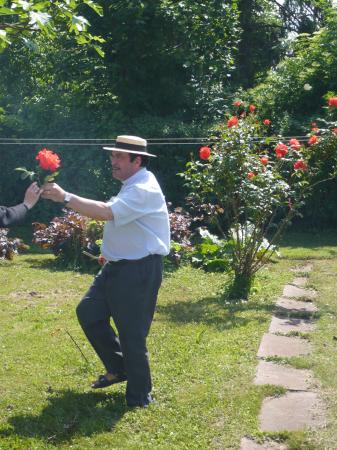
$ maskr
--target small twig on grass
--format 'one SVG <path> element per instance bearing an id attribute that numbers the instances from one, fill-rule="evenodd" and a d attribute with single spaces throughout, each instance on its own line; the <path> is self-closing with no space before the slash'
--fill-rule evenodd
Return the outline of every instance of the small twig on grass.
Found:
<path id="1" fill-rule="evenodd" d="M 90 366 L 90 364 L 88 360 L 77 343 L 73 337 L 67 329 L 65 330 L 68 335 L 74 344 L 77 348 L 84 359 L 89 366 Z"/>

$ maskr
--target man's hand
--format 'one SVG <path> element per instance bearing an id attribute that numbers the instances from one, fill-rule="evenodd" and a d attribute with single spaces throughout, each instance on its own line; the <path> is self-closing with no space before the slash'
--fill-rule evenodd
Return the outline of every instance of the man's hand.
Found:
<path id="1" fill-rule="evenodd" d="M 34 182 L 26 190 L 23 203 L 25 204 L 28 209 L 31 209 L 36 204 L 40 197 L 42 190 L 41 190 L 36 182 Z"/>
<path id="2" fill-rule="evenodd" d="M 65 197 L 66 191 L 61 188 L 58 184 L 54 183 L 48 183 L 44 185 L 43 184 L 42 191 L 42 195 L 41 193 L 42 198 L 51 200 L 55 202 L 59 202 L 61 203 L 63 202 Z"/>

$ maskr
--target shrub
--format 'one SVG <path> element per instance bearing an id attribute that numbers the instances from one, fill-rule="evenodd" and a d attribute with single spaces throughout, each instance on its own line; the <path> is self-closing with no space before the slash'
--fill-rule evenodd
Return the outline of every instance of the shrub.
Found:
<path id="1" fill-rule="evenodd" d="M 192 217 L 182 208 L 179 207 L 169 212 L 169 216 L 171 235 L 171 246 L 170 253 L 167 258 L 174 263 L 177 267 L 182 261 L 182 258 L 191 247 L 190 236 L 191 238 L 191 227 Z M 170 208 L 171 204 L 168 205 Z"/>
<path id="2" fill-rule="evenodd" d="M 5 259 L 12 260 L 15 255 L 28 249 L 29 248 L 21 239 L 17 238 L 9 238 L 8 235 L 9 229 L 0 229 L 0 259 Z"/>
<path id="3" fill-rule="evenodd" d="M 200 160 L 188 162 L 186 171 L 182 175 L 190 191 L 190 205 L 204 206 L 209 225 L 219 230 L 221 237 L 231 244 L 228 248 L 231 252 L 230 264 L 233 274 L 232 295 L 247 298 L 254 275 L 270 258 L 276 249 L 276 245 L 286 227 L 300 210 L 313 187 L 326 180 L 322 177 L 322 165 L 326 162 L 329 166 L 328 178 L 334 178 L 337 155 L 337 145 L 329 146 L 328 142 L 336 142 L 336 135 L 330 130 L 325 130 L 320 137 L 313 131 L 309 140 L 311 145 L 307 146 L 293 138 L 287 142 L 279 137 L 268 136 L 270 122 L 258 120 L 254 105 L 247 105 L 237 102 L 235 114 L 230 113 L 228 122 L 219 126 L 209 141 L 216 141 L 212 149 L 204 147 L 200 149 Z"/>
<path id="4" fill-rule="evenodd" d="M 93 262 L 84 252 L 88 253 L 94 256 L 99 255 L 99 240 L 102 235 L 103 226 L 102 222 L 93 221 L 71 210 L 64 210 L 64 216 L 54 218 L 48 226 L 40 223 L 34 223 L 34 229 L 33 242 L 44 248 L 48 248 L 52 250 L 58 261 L 61 265 L 75 270 L 92 268 L 94 266 Z"/>

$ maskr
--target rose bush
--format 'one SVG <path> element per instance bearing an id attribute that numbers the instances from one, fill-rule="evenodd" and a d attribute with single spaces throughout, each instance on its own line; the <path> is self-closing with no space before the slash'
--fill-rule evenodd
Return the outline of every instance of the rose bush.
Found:
<path id="1" fill-rule="evenodd" d="M 232 296 L 243 298 L 247 297 L 255 273 L 270 259 L 283 232 L 294 216 L 298 214 L 312 188 L 323 181 L 321 167 L 324 161 L 329 164 L 329 178 L 335 177 L 337 146 L 324 145 L 332 139 L 336 141 L 336 135 L 328 129 L 319 131 L 320 136 L 315 129 L 308 135 L 309 145 L 305 142 L 300 142 L 295 138 L 288 140 L 266 134 L 268 130 L 258 118 L 254 105 L 249 105 L 244 112 L 240 103 L 240 117 L 229 114 L 229 120 L 216 128 L 209 141 L 216 142 L 209 152 L 209 157 L 189 162 L 183 176 L 190 191 L 189 196 L 193 205 L 204 205 L 210 229 L 218 229 L 221 238 L 232 242 L 230 264 L 233 275 Z"/>

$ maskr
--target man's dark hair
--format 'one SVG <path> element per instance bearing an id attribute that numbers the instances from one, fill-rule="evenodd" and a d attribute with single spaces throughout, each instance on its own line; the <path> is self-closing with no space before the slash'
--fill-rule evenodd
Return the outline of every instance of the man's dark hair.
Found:
<path id="1" fill-rule="evenodd" d="M 149 156 L 145 155 L 141 155 L 133 153 L 129 153 L 131 163 L 137 156 L 141 158 L 141 166 L 144 167 L 148 167 L 150 160 Z"/>

